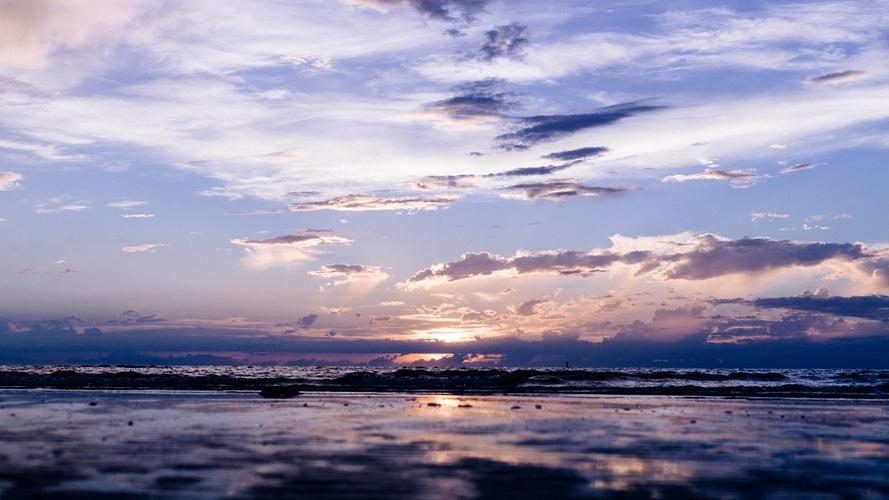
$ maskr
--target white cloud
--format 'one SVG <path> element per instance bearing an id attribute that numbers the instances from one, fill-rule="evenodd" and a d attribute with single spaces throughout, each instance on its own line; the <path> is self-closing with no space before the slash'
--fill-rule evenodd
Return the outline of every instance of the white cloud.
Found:
<path id="1" fill-rule="evenodd" d="M 91 208 L 88 200 L 75 200 L 71 197 L 67 195 L 62 195 L 40 202 L 34 204 L 35 212 L 39 214 L 47 214 L 65 212 L 78 212 Z"/>
<path id="2" fill-rule="evenodd" d="M 22 174 L 15 172 L 0 172 L 0 191 L 6 191 L 17 188 L 20 184 L 23 178 Z"/>
<path id="3" fill-rule="evenodd" d="M 143 201 L 131 200 L 119 200 L 121 201 L 110 202 L 105 206 L 112 208 L 117 208 L 127 210 L 137 207 L 147 205 L 147 202 Z"/>
<path id="4" fill-rule="evenodd" d="M 319 247 L 351 244 L 351 240 L 338 236 L 328 231 L 305 231 L 303 232 L 264 240 L 238 239 L 231 240 L 232 244 L 243 247 L 245 252 L 242 262 L 248 267 L 253 269 L 262 270 L 280 266 L 287 266 L 317 259 L 320 253 Z"/>
<path id="5" fill-rule="evenodd" d="M 749 187 L 753 185 L 760 180 L 763 176 L 756 174 L 754 170 L 747 169 L 741 170 L 719 170 L 715 168 L 707 168 L 704 171 L 690 174 L 676 174 L 667 176 L 662 178 L 662 182 L 684 182 L 698 180 L 722 180 L 729 181 L 732 187 L 741 189 Z"/>
<path id="6" fill-rule="evenodd" d="M 155 252 L 157 248 L 167 247 L 170 244 L 160 243 L 147 243 L 145 244 L 140 244 L 121 247 L 121 251 L 127 253 L 144 253 L 148 252 L 153 253 Z"/>
<path id="7" fill-rule="evenodd" d="M 766 219 L 786 219 L 790 217 L 790 214 L 771 212 L 751 212 L 751 221 L 755 222 L 759 220 Z"/>
<path id="8" fill-rule="evenodd" d="M 359 293 L 366 293 L 381 283 L 389 278 L 388 274 L 375 266 L 359 265 L 330 264 L 321 267 L 320 269 L 308 272 L 310 276 L 321 279 L 329 280 L 326 285 L 332 287 L 347 286 Z"/>

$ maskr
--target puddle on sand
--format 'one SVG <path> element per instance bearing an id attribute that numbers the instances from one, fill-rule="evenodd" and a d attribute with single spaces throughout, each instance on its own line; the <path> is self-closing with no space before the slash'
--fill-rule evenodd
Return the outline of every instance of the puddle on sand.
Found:
<path id="1" fill-rule="evenodd" d="M 889 403 L 882 401 L 576 396 L 479 396 L 379 394 L 313 394 L 286 400 L 265 400 L 252 395 L 229 393 L 159 393 L 11 390 L 0 392 L 0 489 L 5 497 L 116 496 L 265 498 L 270 497 L 339 498 L 344 496 L 399 498 L 576 498 L 614 494 L 696 497 L 757 496 L 773 493 L 794 497 L 818 492 L 850 497 L 889 496 Z"/>

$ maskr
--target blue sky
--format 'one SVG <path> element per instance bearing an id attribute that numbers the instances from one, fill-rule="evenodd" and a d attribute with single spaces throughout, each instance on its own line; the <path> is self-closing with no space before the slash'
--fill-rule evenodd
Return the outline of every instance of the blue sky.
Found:
<path id="1" fill-rule="evenodd" d="M 673 342 L 704 331 L 708 342 L 762 342 L 789 338 L 813 341 L 882 336 L 886 319 L 880 307 L 861 313 L 861 297 L 885 294 L 889 285 L 885 152 L 889 144 L 889 2 L 538 2 L 483 0 L 375 0 L 242 2 L 7 0 L 0 11 L 0 238 L 0 313 L 12 334 L 26 334 L 47 319 L 81 334 L 88 327 L 119 335 L 138 330 L 226 329 L 298 339 L 467 342 L 503 338 L 534 342 L 554 333 L 593 343 L 620 335 Z"/>

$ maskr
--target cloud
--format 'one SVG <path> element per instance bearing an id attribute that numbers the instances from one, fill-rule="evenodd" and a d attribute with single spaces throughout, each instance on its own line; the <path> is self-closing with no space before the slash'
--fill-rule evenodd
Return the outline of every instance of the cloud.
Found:
<path id="1" fill-rule="evenodd" d="M 154 218 L 155 216 L 154 214 L 148 213 L 133 213 L 129 214 L 122 214 L 121 216 L 124 218 L 133 218 L 137 219 Z"/>
<path id="2" fill-rule="evenodd" d="M 120 315 L 122 319 L 107 320 L 107 324 L 116 325 L 125 325 L 144 324 L 157 323 L 165 321 L 163 318 L 156 314 L 143 314 L 139 311 L 135 309 L 128 309 L 121 312 Z"/>
<path id="3" fill-rule="evenodd" d="M 47 214 L 65 212 L 77 212 L 91 208 L 88 200 L 74 200 L 71 196 L 64 195 L 51 198 L 43 202 L 39 202 L 34 205 L 36 214 Z"/>
<path id="4" fill-rule="evenodd" d="M 798 163 L 788 167 L 782 169 L 781 174 L 788 174 L 806 170 L 814 169 L 817 165 L 810 163 Z"/>
<path id="5" fill-rule="evenodd" d="M 879 268 L 879 265 L 861 244 L 845 243 L 812 243 L 760 238 L 744 238 L 732 240 L 709 234 L 687 237 L 684 242 L 672 242 L 667 238 L 626 238 L 619 235 L 612 236 L 612 248 L 583 252 L 562 250 L 503 257 L 486 252 L 466 253 L 457 261 L 437 264 L 418 272 L 401 285 L 405 289 L 433 286 L 474 277 L 498 274 L 514 275 L 532 273 L 585 276 L 610 270 L 617 264 L 636 266 L 636 274 L 651 274 L 666 280 L 704 280 L 731 274 L 755 274 L 783 268 L 815 266 L 832 260 Z"/>
<path id="6" fill-rule="evenodd" d="M 340 286 L 347 285 L 365 288 L 371 288 L 388 279 L 389 275 L 376 266 L 339 264 L 330 264 L 322 266 L 319 270 L 307 272 L 313 277 L 331 280 L 330 286 Z"/>
<path id="7" fill-rule="evenodd" d="M 406 281 L 403 286 L 408 289 L 446 283 L 481 276 L 487 276 L 497 273 L 524 274 L 529 273 L 553 273 L 565 275 L 588 275 L 605 270 L 619 262 L 634 264 L 644 262 L 652 258 L 652 253 L 645 251 L 620 254 L 609 252 L 596 252 L 559 251 L 538 253 L 511 257 L 503 257 L 484 252 L 464 254 L 458 261 L 434 265 L 417 273 Z"/>
<path id="8" fill-rule="evenodd" d="M 514 119 L 519 126 L 518 130 L 497 137 L 503 150 L 519 150 L 526 149 L 535 144 L 553 140 L 590 128 L 605 126 L 639 114 L 664 109 L 664 106 L 647 105 L 637 101 L 618 104 L 601 108 L 590 113 L 528 116 Z"/>
<path id="9" fill-rule="evenodd" d="M 707 330 L 706 324 L 701 315 L 705 308 L 702 304 L 694 304 L 674 309 L 659 309 L 655 310 L 651 323 L 637 321 L 620 328 L 617 334 L 613 337 L 613 341 L 654 341 L 658 342 L 673 341 L 696 335 Z"/>
<path id="10" fill-rule="evenodd" d="M 299 319 L 298 325 L 303 328 L 307 328 L 311 326 L 315 323 L 319 316 L 318 314 L 309 314 Z"/>
<path id="11" fill-rule="evenodd" d="M 0 172 L 0 191 L 8 191 L 16 188 L 20 186 L 20 182 L 24 179 L 23 178 L 22 174 L 15 172 Z"/>
<path id="12" fill-rule="evenodd" d="M 324 210 L 347 211 L 374 211 L 393 210 L 414 211 L 437 210 L 441 208 L 445 208 L 458 201 L 460 197 L 443 195 L 435 196 L 417 196 L 382 198 L 369 195 L 344 195 L 343 196 L 320 201 L 289 204 L 288 211 L 295 212 Z"/>
<path id="13" fill-rule="evenodd" d="M 779 268 L 799 266 L 804 267 L 813 266 L 832 259 L 855 261 L 864 259 L 867 255 L 861 244 L 845 243 L 812 243 L 774 240 L 763 238 L 746 238 L 731 240 L 708 234 L 695 238 L 693 249 L 682 253 L 664 257 L 666 261 L 673 263 L 665 274 L 668 279 L 680 279 L 701 280 L 736 273 L 755 273 Z"/>
<path id="14" fill-rule="evenodd" d="M 549 299 L 533 299 L 524 302 L 519 305 L 516 309 L 516 313 L 522 316 L 532 316 L 538 313 L 537 307 L 542 304 L 549 302 Z"/>
<path id="15" fill-rule="evenodd" d="M 431 19 L 450 22 L 470 23 L 475 21 L 477 15 L 483 11 L 489 0 L 344 0 L 349 4 L 364 6 L 383 11 L 387 11 L 393 7 L 400 6 L 408 6 L 414 9 L 422 15 Z"/>
<path id="16" fill-rule="evenodd" d="M 76 0 L 5 0 L 0 15 L 0 64 L 30 69 L 38 69 L 44 67 L 52 56 L 58 52 L 80 48 L 118 37 L 121 29 L 147 7 L 145 1 L 119 2 L 111 0 L 97 0 L 85 4 Z"/>
<path id="17" fill-rule="evenodd" d="M 530 167 L 523 167 L 500 172 L 492 173 L 484 175 L 484 177 L 515 177 L 532 176 L 547 175 L 564 170 L 578 163 L 578 160 L 564 164 L 558 165 L 549 165 Z"/>
<path id="18" fill-rule="evenodd" d="M 562 180 L 555 180 L 550 182 L 525 183 L 513 185 L 504 189 L 511 192 L 500 196 L 506 198 L 532 201 L 536 200 L 561 201 L 574 197 L 595 197 L 615 195 L 631 191 L 627 188 L 617 187 L 589 186 L 574 181 Z"/>
<path id="19" fill-rule="evenodd" d="M 870 76 L 867 72 L 858 70 L 846 70 L 844 71 L 834 72 L 811 77 L 805 80 L 805 84 L 832 85 L 838 85 L 862 80 L 866 79 Z"/>
<path id="20" fill-rule="evenodd" d="M 424 177 L 414 182 L 414 187 L 423 190 L 450 189 L 472 188 L 473 184 L 470 180 L 477 176 L 469 174 L 461 174 L 459 175 L 436 175 Z"/>
<path id="21" fill-rule="evenodd" d="M 477 120 L 500 120 L 505 112 L 516 105 L 516 97 L 513 93 L 496 90 L 503 82 L 494 78 L 456 85 L 453 90 L 457 93 L 453 97 L 429 103 L 423 106 L 424 113 L 443 116 L 456 121 Z"/>
<path id="22" fill-rule="evenodd" d="M 839 316 L 854 317 L 889 322 L 889 296 L 883 295 L 857 296 L 842 297 L 838 296 L 832 297 L 809 295 L 801 295 L 794 297 L 760 298 L 753 301 L 754 306 L 766 308 L 778 308 L 823 313 Z"/>
<path id="23" fill-rule="evenodd" d="M 245 253 L 242 262 L 249 268 L 260 270 L 300 263 L 317 259 L 319 254 L 318 247 L 322 247 L 338 245 L 349 245 L 353 241 L 336 235 L 332 231 L 308 230 L 300 233 L 263 240 L 243 239 L 233 239 L 230 243 L 244 247 Z"/>
<path id="24" fill-rule="evenodd" d="M 790 214 L 771 212 L 751 212 L 751 221 L 755 222 L 759 220 L 766 219 L 786 219 L 790 217 Z"/>
<path id="25" fill-rule="evenodd" d="M 414 187 L 418 189 L 428 190 L 441 189 L 455 189 L 471 188 L 475 186 L 471 179 L 489 178 L 488 179 L 550 175 L 566 169 L 578 163 L 578 160 L 564 164 L 558 165 L 548 165 L 529 167 L 523 167 L 497 172 L 480 175 L 469 174 L 449 175 L 426 176 L 414 182 Z"/>
<path id="26" fill-rule="evenodd" d="M 145 244 L 140 244 L 128 246 L 121 247 L 121 251 L 127 253 L 144 253 L 148 252 L 153 253 L 155 252 L 157 248 L 166 247 L 170 244 L 160 243 L 147 243 Z"/>
<path id="27" fill-rule="evenodd" d="M 522 50 L 528 42 L 527 33 L 527 26 L 517 23 L 510 23 L 510 24 L 498 26 L 484 33 L 484 41 L 479 48 L 479 59 L 486 61 L 491 61 L 497 58 L 502 57 L 519 58 L 522 54 Z"/>
<path id="28" fill-rule="evenodd" d="M 119 200 L 121 201 L 110 202 L 105 206 L 112 208 L 116 208 L 124 210 L 129 210 L 138 207 L 142 206 L 147 205 L 147 202 L 134 200 Z"/>
<path id="29" fill-rule="evenodd" d="M 676 174 L 663 177 L 661 182 L 683 182 L 701 180 L 715 180 L 720 181 L 725 180 L 729 181 L 732 187 L 740 189 L 748 188 L 756 183 L 764 177 L 755 173 L 755 170 L 748 169 L 736 170 L 721 170 L 714 168 L 707 168 L 703 172 L 699 172 L 690 174 Z"/>
<path id="30" fill-rule="evenodd" d="M 548 159 L 565 161 L 582 160 L 602 155 L 608 151 L 608 147 L 601 147 L 596 146 L 592 147 L 587 147 L 550 153 L 542 157 Z"/>
<path id="31" fill-rule="evenodd" d="M 332 66 L 332 62 L 330 58 L 318 56 L 291 54 L 290 55 L 282 56 L 282 60 L 296 67 L 301 67 L 316 71 L 329 70 Z M 273 94 L 273 97 L 282 96 L 280 92 Z"/>

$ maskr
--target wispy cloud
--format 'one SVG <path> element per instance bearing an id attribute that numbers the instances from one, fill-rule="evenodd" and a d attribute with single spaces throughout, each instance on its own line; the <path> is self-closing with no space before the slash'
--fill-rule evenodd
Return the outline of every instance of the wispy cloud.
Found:
<path id="1" fill-rule="evenodd" d="M 760 220 L 767 219 L 787 219 L 791 216 L 789 214 L 773 212 L 751 212 L 751 221 L 755 222 Z"/>
<path id="2" fill-rule="evenodd" d="M 592 147 L 587 147 L 550 153 L 543 156 L 543 158 L 555 160 L 567 161 L 582 160 L 602 155 L 608 151 L 608 147 L 594 146 Z"/>
<path id="3" fill-rule="evenodd" d="M 163 243 L 146 243 L 140 244 L 132 245 L 121 247 L 121 251 L 127 253 L 154 253 L 157 249 L 170 246 L 169 244 Z"/>
<path id="4" fill-rule="evenodd" d="M 838 85 L 863 80 L 870 76 L 867 72 L 859 70 L 847 70 L 843 71 L 828 73 L 811 77 L 805 80 L 805 83 L 809 84 L 832 85 Z"/>
<path id="5" fill-rule="evenodd" d="M 537 143 L 554 140 L 586 129 L 605 126 L 639 114 L 664 109 L 663 106 L 644 104 L 640 102 L 629 102 L 601 108 L 588 113 L 527 116 L 516 119 L 519 128 L 512 132 L 498 136 L 502 148 L 508 150 L 519 150 L 526 149 Z"/>
<path id="6" fill-rule="evenodd" d="M 594 186 L 587 185 L 573 181 L 555 180 L 556 181 L 516 184 L 505 188 L 508 192 L 500 196 L 506 198 L 532 201 L 536 200 L 563 201 L 575 197 L 596 197 L 616 195 L 628 192 L 630 188 L 616 187 Z"/>
<path id="7" fill-rule="evenodd" d="M 77 212 L 89 209 L 90 207 L 89 201 L 85 200 L 76 200 L 67 195 L 64 195 L 51 198 L 45 201 L 34 203 L 34 211 L 39 214 L 48 214 L 64 212 Z"/>
<path id="8" fill-rule="evenodd" d="M 663 177 L 661 182 L 682 182 L 702 180 L 729 181 L 732 187 L 742 189 L 750 187 L 763 178 L 763 175 L 756 174 L 756 170 L 750 169 L 728 170 L 722 170 L 715 168 L 708 168 L 703 171 L 689 174 L 675 174 Z"/>
<path id="9" fill-rule="evenodd" d="M 791 166 L 785 168 L 781 170 L 781 174 L 789 174 L 794 173 L 805 170 L 809 170 L 813 169 L 818 165 L 811 163 L 798 163 Z"/>
<path id="10" fill-rule="evenodd" d="M 143 201 L 131 200 L 121 200 L 119 201 L 111 202 L 106 205 L 107 207 L 128 210 L 139 207 L 147 205 L 147 202 Z"/>
<path id="11" fill-rule="evenodd" d="M 394 210 L 411 212 L 416 211 L 436 210 L 447 207 L 460 199 L 459 197 L 442 195 L 436 196 L 413 196 L 382 198 L 370 195 L 347 195 L 326 200 L 310 202 L 296 203 L 289 205 L 288 210 L 296 212 L 326 210 L 343 211 L 385 211 Z"/>

